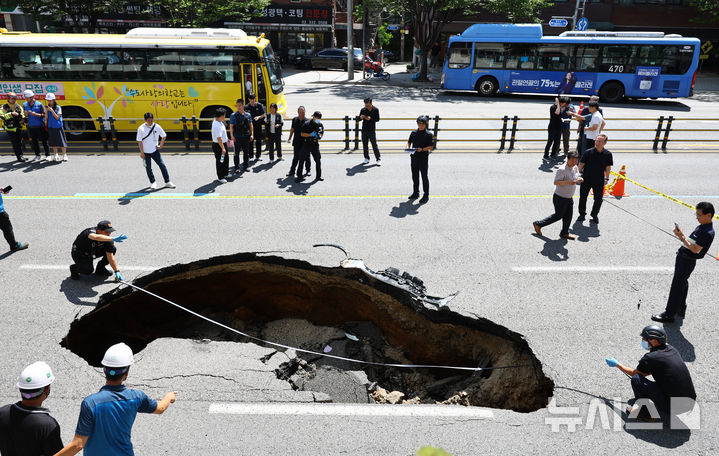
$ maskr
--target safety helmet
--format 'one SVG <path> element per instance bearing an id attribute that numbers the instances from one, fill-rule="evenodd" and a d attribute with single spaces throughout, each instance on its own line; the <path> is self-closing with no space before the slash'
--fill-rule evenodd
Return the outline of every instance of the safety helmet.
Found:
<path id="1" fill-rule="evenodd" d="M 426 125 L 428 125 L 429 120 L 428 116 L 424 115 L 422 115 L 417 118 L 417 123 L 423 123 Z"/>
<path id="2" fill-rule="evenodd" d="M 33 97 L 35 96 L 34 92 L 31 90 L 28 89 L 23 92 L 23 94 L 24 98 L 28 98 Z"/>
<path id="3" fill-rule="evenodd" d="M 134 361 L 133 353 L 130 347 L 124 343 L 118 343 L 107 349 L 101 363 L 104 367 L 120 368 L 132 365 Z"/>
<path id="4" fill-rule="evenodd" d="M 17 98 L 17 94 L 14 92 L 8 92 L 7 95 L 8 98 Z"/>
<path id="5" fill-rule="evenodd" d="M 53 93 L 48 93 L 45 97 L 46 100 L 55 100 L 56 98 L 55 94 Z"/>
<path id="6" fill-rule="evenodd" d="M 641 333 L 642 338 L 647 340 L 654 339 L 658 341 L 662 345 L 667 344 L 667 335 L 664 329 L 656 325 L 649 325 L 644 328 Z"/>
<path id="7" fill-rule="evenodd" d="M 49 365 L 41 360 L 28 366 L 21 372 L 17 383 L 17 387 L 22 390 L 35 390 L 46 387 L 54 382 L 55 378 Z"/>

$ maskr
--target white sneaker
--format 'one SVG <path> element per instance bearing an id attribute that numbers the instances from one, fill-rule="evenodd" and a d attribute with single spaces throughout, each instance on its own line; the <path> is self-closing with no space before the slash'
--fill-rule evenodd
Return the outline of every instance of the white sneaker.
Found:
<path id="1" fill-rule="evenodd" d="M 150 189 L 154 190 L 158 189 L 158 185 L 157 182 L 152 182 L 150 186 Z"/>
<path id="2" fill-rule="evenodd" d="M 170 181 L 169 181 L 165 183 L 165 188 L 172 188 L 172 189 L 176 188 L 176 185 L 174 184 Z"/>
<path id="3" fill-rule="evenodd" d="M 47 157 L 41 157 L 40 160 L 41 162 L 46 161 L 52 161 L 51 157 L 49 156 L 45 156 Z"/>
<path id="4" fill-rule="evenodd" d="M 380 159 L 376 160 L 376 166 L 381 166 L 382 164 Z"/>
<path id="5" fill-rule="evenodd" d="M 62 161 L 67 162 L 68 160 L 68 156 L 66 155 L 64 155 L 62 159 Z"/>
<path id="6" fill-rule="evenodd" d="M 369 164 L 369 159 L 364 159 L 363 164 Z"/>
<path id="7" fill-rule="evenodd" d="M 218 180 L 220 184 L 224 184 L 228 182 L 227 180 L 223 178 L 224 179 L 220 179 Z"/>
<path id="8" fill-rule="evenodd" d="M 62 161 L 61 160 L 58 154 L 55 154 L 54 159 L 54 161 L 58 162 Z"/>

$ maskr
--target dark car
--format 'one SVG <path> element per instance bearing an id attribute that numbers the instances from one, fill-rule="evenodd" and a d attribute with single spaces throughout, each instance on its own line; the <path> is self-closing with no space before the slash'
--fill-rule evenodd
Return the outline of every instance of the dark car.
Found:
<path id="1" fill-rule="evenodd" d="M 347 55 L 348 53 L 346 49 L 328 48 L 314 53 L 297 57 L 294 63 L 299 67 L 305 69 L 347 69 Z M 362 56 L 361 49 L 354 49 L 354 68 L 362 68 Z"/>
<path id="2" fill-rule="evenodd" d="M 375 61 L 379 61 L 381 54 L 384 54 L 385 62 L 395 62 L 399 61 L 399 56 L 388 50 L 382 49 L 378 49 L 368 53 Z"/>

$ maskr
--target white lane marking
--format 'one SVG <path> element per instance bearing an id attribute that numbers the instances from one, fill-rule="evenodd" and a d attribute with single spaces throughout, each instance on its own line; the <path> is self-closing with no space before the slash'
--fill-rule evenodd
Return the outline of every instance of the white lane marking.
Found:
<path id="1" fill-rule="evenodd" d="M 18 268 L 25 270 L 68 270 L 70 264 L 64 265 L 35 264 L 23 264 Z M 121 271 L 154 271 L 160 268 L 155 267 L 143 266 L 130 266 L 122 265 Z"/>
<path id="2" fill-rule="evenodd" d="M 511 267 L 512 272 L 529 273 L 556 272 L 645 272 L 649 273 L 664 272 L 673 272 L 674 267 L 656 266 L 530 266 L 526 267 Z"/>
<path id="3" fill-rule="evenodd" d="M 209 408 L 209 414 L 260 415 L 285 415 L 300 416 L 304 415 L 321 416 L 376 416 L 399 417 L 464 417 L 482 419 L 494 419 L 493 411 L 485 408 L 444 405 L 407 404 L 402 405 L 356 404 L 327 404 L 305 403 L 212 403 Z"/>

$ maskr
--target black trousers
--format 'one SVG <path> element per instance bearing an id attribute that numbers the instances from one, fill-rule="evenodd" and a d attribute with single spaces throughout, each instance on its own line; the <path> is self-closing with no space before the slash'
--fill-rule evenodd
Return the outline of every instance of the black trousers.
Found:
<path id="1" fill-rule="evenodd" d="M 649 380 L 645 377 L 639 374 L 635 374 L 631 379 L 631 385 L 636 399 L 647 399 L 651 400 L 660 412 L 668 413 L 670 410 L 670 399 L 663 391 L 656 382 Z M 640 417 L 648 417 L 649 415 L 648 411 L 644 408 L 640 412 Z"/>
<path id="2" fill-rule="evenodd" d="M 8 244 L 11 249 L 17 248 L 17 242 L 15 238 L 13 229 L 8 213 L 4 211 L 0 213 L 0 230 L 2 230 L 4 237 Z"/>
<path id="3" fill-rule="evenodd" d="M 114 243 L 101 243 L 105 247 L 92 254 L 85 254 L 77 250 L 73 247 L 71 254 L 74 263 L 79 274 L 92 274 L 97 269 L 104 269 L 109 263 L 106 253 L 116 254 L 117 250 Z M 93 264 L 95 258 L 102 258 L 94 269 Z"/>
<path id="4" fill-rule="evenodd" d="M 249 136 L 235 136 L 234 153 L 234 163 L 235 169 L 239 169 L 239 159 L 240 149 L 242 152 L 244 169 L 247 170 L 249 166 L 249 160 L 252 154 L 252 148 Z"/>
<path id="5" fill-rule="evenodd" d="M 303 143 L 302 153 L 297 165 L 296 176 L 301 179 L 302 175 L 303 166 L 309 169 L 310 163 L 310 156 L 315 161 L 316 169 L 316 179 L 321 178 L 321 156 L 318 142 L 311 141 Z"/>
<path id="6" fill-rule="evenodd" d="M 581 157 L 585 149 L 584 146 L 584 129 L 580 128 L 578 133 L 577 144 L 576 150 L 580 157 Z"/>
<path id="7" fill-rule="evenodd" d="M 39 142 L 43 143 L 45 154 L 46 157 L 50 155 L 50 152 L 47 140 L 47 132 L 43 126 L 37 127 L 28 127 L 27 131 L 31 141 L 32 147 L 36 157 L 39 157 L 41 154 L 39 146 Z"/>
<path id="8" fill-rule="evenodd" d="M 289 174 L 294 174 L 298 164 L 303 156 L 303 143 L 295 144 L 293 142 L 293 157 L 291 167 Z M 309 174 L 311 163 L 310 159 L 305 162 L 306 170 Z M 298 169 L 301 170 L 301 168 Z"/>
<path id="9" fill-rule="evenodd" d="M 545 157 L 549 155 L 550 147 L 552 148 L 551 153 L 553 156 L 557 155 L 560 147 L 560 143 L 562 131 L 561 128 L 550 127 L 548 130 L 548 138 L 545 147 L 544 155 Z"/>
<path id="10" fill-rule="evenodd" d="M 259 159 L 261 155 L 262 145 L 262 141 L 264 137 L 262 133 L 263 127 L 263 123 L 253 123 L 253 130 L 254 146 L 256 151 L 255 154 L 255 159 Z"/>
<path id="11" fill-rule="evenodd" d="M 424 194 L 429 195 L 428 162 L 429 152 L 416 152 L 411 155 L 411 168 L 413 184 L 413 193 L 418 194 L 419 192 L 419 185 L 420 175 L 421 173 Z"/>
<path id="12" fill-rule="evenodd" d="M 17 159 L 21 159 L 23 157 L 22 144 L 22 135 L 21 131 L 6 131 L 7 136 L 10 140 L 13 149 L 14 155 L 15 153 Z"/>
<path id="13" fill-rule="evenodd" d="M 671 287 L 665 311 L 668 316 L 673 316 L 681 309 L 686 309 L 686 301 L 689 285 L 688 280 L 696 265 L 696 259 L 683 254 L 678 253 L 676 257 L 674 275 L 672 280 Z"/>
<path id="14" fill-rule="evenodd" d="M 278 158 L 282 158 L 281 142 L 282 144 L 281 136 L 281 132 L 270 133 L 269 130 L 267 134 L 268 138 L 267 137 L 268 144 L 267 144 L 270 160 L 274 160 L 274 152 L 276 148 L 277 154 Z"/>
<path id="15" fill-rule="evenodd" d="M 564 150 L 564 154 L 567 155 L 569 151 L 569 147 L 570 133 L 571 133 L 570 128 L 563 127 L 561 131 L 562 131 L 563 146 Z"/>
<path id="16" fill-rule="evenodd" d="M 583 216 L 586 215 L 586 204 L 588 195 L 591 189 L 594 193 L 593 197 L 594 201 L 591 213 L 592 216 L 598 216 L 603 200 L 604 182 L 594 182 L 583 181 L 580 186 L 580 195 L 578 213 Z"/>
<path id="17" fill-rule="evenodd" d="M 229 158 L 225 155 L 223 160 L 222 147 L 217 143 L 213 142 L 212 147 L 215 158 L 216 170 L 218 180 L 219 179 L 224 179 L 228 176 L 229 172 Z M 225 151 L 226 149 L 226 143 L 225 145 Z"/>
<path id="18" fill-rule="evenodd" d="M 541 227 L 547 226 L 560 220 L 562 220 L 562 230 L 560 231 L 560 235 L 565 235 L 569 234 L 569 229 L 573 213 L 573 198 L 564 198 L 554 193 L 553 197 L 554 211 L 556 212 L 548 217 L 535 223 Z"/>
<path id="19" fill-rule="evenodd" d="M 367 131 L 362 130 L 362 140 L 364 156 L 365 159 L 369 160 L 369 142 L 371 142 L 374 155 L 376 160 L 380 160 L 380 152 L 377 143 L 375 130 Z"/>

